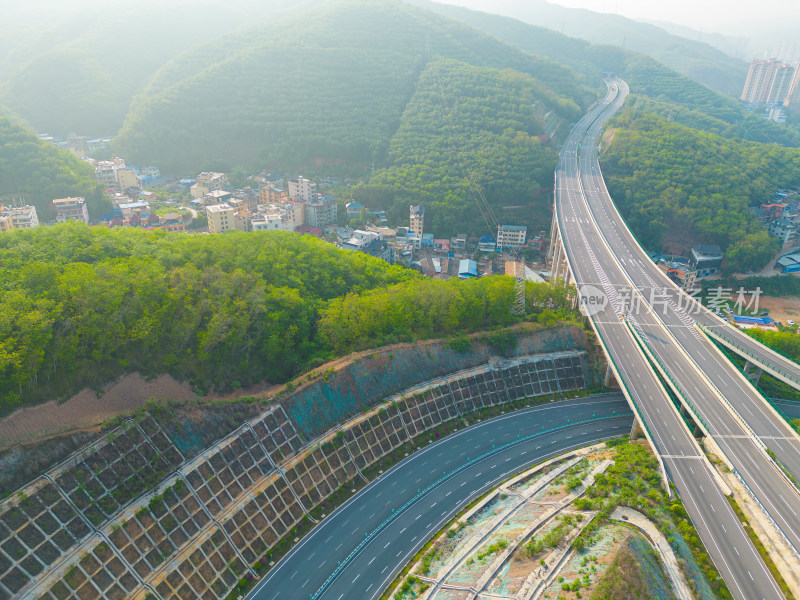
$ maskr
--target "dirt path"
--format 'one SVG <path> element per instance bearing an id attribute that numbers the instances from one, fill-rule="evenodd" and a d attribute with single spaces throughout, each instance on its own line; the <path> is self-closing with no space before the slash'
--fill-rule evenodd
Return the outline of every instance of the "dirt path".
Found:
<path id="1" fill-rule="evenodd" d="M 51 402 L 21 409 L 0 420 L 0 450 L 23 442 L 30 443 L 64 433 L 89 430 L 121 413 L 129 412 L 143 405 L 150 399 L 183 401 L 197 398 L 187 382 L 179 382 L 169 375 L 163 375 L 147 381 L 138 373 L 132 373 L 118 380 L 103 391 L 100 397 L 91 390 L 85 389 L 63 403 Z M 442 341 L 437 339 L 401 343 L 349 354 L 324 364 L 297 377 L 293 382 L 294 390 L 300 390 L 311 385 L 328 371 L 337 371 L 364 357 L 379 353 L 389 353 L 396 349 L 417 347 Z M 276 385 L 262 382 L 252 386 L 221 394 L 212 393 L 206 396 L 206 400 L 230 400 L 245 396 L 254 396 L 260 398 L 271 398 L 286 388 L 285 384 Z M 513 331 L 522 331 L 529 328 L 531 324 L 521 323 L 508 328 Z M 476 332 L 467 337 L 480 337 L 487 332 Z"/>
<path id="2" fill-rule="evenodd" d="M 0 449 L 22 442 L 29 442 L 49 437 L 61 433 L 92 428 L 120 413 L 134 410 L 152 398 L 159 399 L 189 400 L 195 397 L 188 383 L 180 383 L 167 374 L 148 381 L 138 373 L 133 373 L 122 378 L 105 390 L 99 398 L 92 390 L 85 389 L 63 403 L 52 401 L 32 407 L 23 408 L 0 420 Z"/>

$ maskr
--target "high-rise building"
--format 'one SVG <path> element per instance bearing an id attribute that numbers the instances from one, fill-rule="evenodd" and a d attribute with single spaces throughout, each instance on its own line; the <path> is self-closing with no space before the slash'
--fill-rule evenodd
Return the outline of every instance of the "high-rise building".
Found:
<path id="1" fill-rule="evenodd" d="M 767 99 L 767 104 L 783 104 L 788 97 L 790 88 L 795 72 L 795 67 L 787 64 L 784 64 L 776 69 Z"/>
<path id="2" fill-rule="evenodd" d="M 794 74 L 789 86 L 789 90 L 787 94 L 787 97 L 784 102 L 784 107 L 800 110 L 800 63 L 798 63 L 795 68 Z"/>
<path id="3" fill-rule="evenodd" d="M 408 240 L 416 249 L 420 248 L 424 233 L 424 208 L 421 204 L 416 206 L 412 205 L 410 207 L 410 224 L 408 232 Z"/>
<path id="4" fill-rule="evenodd" d="M 792 84 L 796 75 L 797 68 L 773 58 L 765 60 L 755 60 L 751 63 L 742 93 L 740 97 L 742 101 L 752 104 L 785 104 L 790 97 Z"/>

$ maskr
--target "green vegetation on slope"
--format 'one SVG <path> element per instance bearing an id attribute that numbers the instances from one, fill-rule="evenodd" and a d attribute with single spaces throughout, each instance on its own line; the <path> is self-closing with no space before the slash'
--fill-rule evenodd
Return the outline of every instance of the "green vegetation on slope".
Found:
<path id="1" fill-rule="evenodd" d="M 476 65 L 514 69 L 536 77 L 559 95 L 584 106 L 593 99 L 593 92 L 579 85 L 572 72 L 543 59 L 533 57 L 465 26 L 431 13 L 393 1 L 337 3 L 330 9 L 275 23 L 189 52 L 164 67 L 144 93 L 134 103 L 115 144 L 116 150 L 132 160 L 159 164 L 162 170 L 178 172 L 210 168 L 225 170 L 235 165 L 261 169 L 266 164 L 282 168 L 324 164 L 346 164 L 348 169 L 383 162 L 391 138 L 428 58 L 435 54 Z"/>
<path id="2" fill-rule="evenodd" d="M 628 542 L 622 547 L 606 570 L 592 593 L 590 600 L 623 600 L 638 599 L 645 600 L 654 598 L 648 587 L 642 568 Z"/>
<path id="3" fill-rule="evenodd" d="M 671 61 L 660 60 L 655 52 L 642 54 L 629 49 L 637 47 L 627 43 L 627 36 L 613 37 L 602 40 L 592 37 L 595 44 L 506 17 L 467 10 L 459 7 L 422 3 L 431 9 L 473 26 L 525 51 L 568 66 L 584 76 L 588 84 L 600 86 L 603 71 L 615 71 L 627 81 L 634 92 L 674 106 L 663 107 L 663 112 L 683 113 L 681 109 L 694 111 L 693 123 L 680 121 L 688 126 L 704 129 L 728 137 L 738 136 L 755 141 L 800 146 L 800 129 L 778 125 L 746 111 L 736 99 L 714 91 L 701 84 L 720 90 L 706 78 L 680 68 Z M 735 89 L 728 92 L 737 97 L 745 80 L 746 66 L 741 62 L 741 73 L 735 76 Z M 695 42 L 674 38 L 691 46 Z M 638 23 L 632 24 L 647 29 L 651 26 Z"/>
<path id="4" fill-rule="evenodd" d="M 582 510 L 597 510 L 598 514 L 572 542 L 572 546 L 580 551 L 587 547 L 599 528 L 609 520 L 611 514 L 617 506 L 627 506 L 643 513 L 664 534 L 675 552 L 696 595 L 705 598 L 711 596 L 710 591 L 718 598 L 727 600 L 732 597 L 724 581 L 720 576 L 705 549 L 680 499 L 676 496 L 669 498 L 663 488 L 657 460 L 644 444 L 630 443 L 626 439 L 607 443 L 616 447 L 617 451 L 613 464 L 605 472 L 597 476 L 593 485 L 587 490 L 585 498 L 575 501 L 576 506 Z"/>
<path id="5" fill-rule="evenodd" d="M 421 278 L 355 295 L 351 294 L 331 300 L 321 312 L 319 327 L 320 337 L 339 354 L 349 349 L 357 349 L 417 338 L 444 336 L 458 332 L 475 330 L 498 325 L 510 325 L 518 320 L 508 311 L 514 299 L 513 279 L 506 277 L 487 277 L 478 279 L 442 281 L 426 278 Z M 575 313 L 571 310 L 567 287 L 528 284 L 526 304 L 530 316 L 535 316 L 538 323 L 548 326 L 575 318 Z"/>
<path id="6" fill-rule="evenodd" d="M 22 115 L 40 131 L 65 136 L 72 132 L 85 135 L 112 135 L 119 130 L 134 95 L 142 89 L 158 68 L 202 40 L 206 42 L 267 15 L 271 18 L 286 6 L 299 4 L 300 0 L 273 0 L 268 3 L 254 3 L 243 0 L 173 0 L 167 3 L 150 0 L 140 0 L 135 3 L 114 5 L 113 10 L 98 10 L 97 4 L 88 0 L 72 0 L 65 2 L 50 0 L 4 0 L 0 37 L 0 100 Z"/>
<path id="7" fill-rule="evenodd" d="M 657 249 L 676 231 L 687 233 L 697 241 L 719 244 L 726 253 L 726 264 L 729 271 L 753 270 L 763 267 L 777 249 L 776 241 L 769 236 L 749 208 L 771 199 L 776 189 L 800 182 L 800 150 L 728 139 L 688 128 L 668 121 L 663 117 L 628 109 L 609 123 L 609 128 L 615 128 L 612 141 L 604 150 L 601 160 L 610 192 L 637 237 Z"/>
<path id="8" fill-rule="evenodd" d="M 499 14 L 487 14 L 463 8 L 424 2 L 419 3 L 511 42 L 509 36 L 516 36 L 521 43 L 532 46 L 522 49 L 545 55 L 559 52 L 557 38 L 581 38 L 581 44 L 613 45 L 625 48 L 629 53 L 636 52 L 644 54 L 673 70 L 703 85 L 735 97 L 741 90 L 747 71 L 747 63 L 732 57 L 705 43 L 670 34 L 660 27 L 626 18 L 619 15 L 569 8 L 542 1 L 510 2 L 477 0 L 467 3 L 471 8 Z M 542 24 L 558 29 L 561 33 L 539 27 L 534 35 L 523 27 L 528 24 Z M 534 52 L 535 46 L 541 50 Z"/>
<path id="9" fill-rule="evenodd" d="M 71 154 L 41 140 L 33 134 L 5 118 L 0 117 L 0 199 L 15 200 L 20 198 L 36 207 L 40 222 L 55 218 L 55 211 L 51 203 L 53 199 L 72 196 L 82 196 L 86 198 L 91 213 L 96 214 L 110 208 L 110 204 L 95 180 L 94 169 Z"/>
<path id="10" fill-rule="evenodd" d="M 756 328 L 746 329 L 745 333 L 771 349 L 796 362 L 800 362 L 800 337 L 794 331 L 768 331 Z"/>
<path id="11" fill-rule="evenodd" d="M 501 277 L 465 282 L 426 281 L 412 271 L 392 266 L 364 254 L 342 251 L 315 238 L 282 232 L 240 233 L 209 236 L 175 235 L 120 228 L 106 229 L 71 223 L 52 227 L 14 231 L 0 237 L 0 414 L 17 406 L 73 392 L 85 385 L 100 385 L 119 374 L 137 370 L 148 376 L 165 372 L 193 381 L 199 389 L 226 389 L 266 379 L 275 382 L 285 381 L 312 363 L 355 348 L 434 335 L 448 335 L 511 322 L 508 312 L 513 296 L 513 279 Z M 555 311 L 570 317 L 564 293 L 546 286 L 532 286 L 531 293 L 550 299 L 539 307 L 531 306 L 530 317 L 552 325 Z"/>
<path id="12" fill-rule="evenodd" d="M 450 60 L 440 59 L 430 62 L 421 75 L 417 91 L 409 102 L 389 149 L 389 167 L 376 173 L 368 184 L 355 187 L 354 197 L 368 205 L 388 209 L 394 221 L 405 221 L 410 203 L 424 203 L 426 210 L 426 229 L 446 237 L 461 231 L 495 233 L 477 207 L 475 183 L 479 186 L 498 219 L 504 220 L 503 206 L 520 206 L 510 218 L 516 223 L 527 223 L 532 229 L 549 228 L 551 197 L 544 191 L 552 189 L 552 175 L 557 159 L 555 150 L 540 141 L 556 130 L 566 132 L 569 121 L 577 119 L 581 110 L 573 103 L 560 99 L 531 77 L 514 71 L 476 67 Z"/>

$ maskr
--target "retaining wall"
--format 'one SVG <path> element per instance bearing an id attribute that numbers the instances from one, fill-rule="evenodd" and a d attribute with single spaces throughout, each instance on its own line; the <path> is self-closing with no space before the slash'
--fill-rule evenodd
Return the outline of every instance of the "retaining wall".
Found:
<path id="1" fill-rule="evenodd" d="M 383 403 L 310 444 L 304 431 L 310 420 L 289 415 L 284 406 L 306 406 L 315 393 L 332 403 L 337 388 L 330 380 L 315 391 L 305 389 L 295 405 L 290 398 L 234 431 L 208 450 L 187 462 L 159 423 L 147 414 L 135 422 L 128 422 L 40 477 L 0 505 L 0 598 L 90 599 L 111 598 L 224 598 L 240 578 L 252 572 L 249 567 L 297 525 L 311 509 L 362 470 L 429 428 L 475 410 L 534 396 L 585 388 L 590 371 L 585 350 L 503 359 L 492 358 L 490 363 L 423 383 L 393 396 L 382 395 Z M 377 402 L 378 392 L 362 393 L 359 403 Z"/>

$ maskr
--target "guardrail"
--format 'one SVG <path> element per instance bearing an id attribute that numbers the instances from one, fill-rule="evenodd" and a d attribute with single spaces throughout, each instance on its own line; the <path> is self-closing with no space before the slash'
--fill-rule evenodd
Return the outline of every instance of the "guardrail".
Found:
<path id="1" fill-rule="evenodd" d="M 773 409 L 778 416 L 782 418 L 790 429 L 800 434 L 800 429 L 793 423 L 791 419 L 776 406 L 754 385 L 752 387 L 759 396 L 763 399 L 767 406 Z M 705 326 L 697 324 L 700 329 L 712 338 L 721 338 L 725 340 L 722 344 L 726 343 L 734 345 L 746 352 L 746 351 L 731 340 L 715 331 L 711 330 Z M 766 453 L 768 447 L 758 438 L 753 430 L 747 425 L 748 428 L 753 436 L 756 436 Z M 747 373 L 742 370 L 739 371 L 746 377 Z M 769 458 L 774 462 L 777 462 L 770 456 Z M 732 363 L 734 367 L 738 369 L 734 363 Z M 738 420 L 742 421 L 741 416 Z M 753 355 L 748 352 L 749 356 Z M 738 411 L 736 413 L 738 417 Z"/>
<path id="2" fill-rule="evenodd" d="M 733 472 L 750 496 L 754 500 L 768 520 L 770 521 L 775 529 L 794 554 L 797 559 L 800 560 L 800 553 L 787 537 L 752 490 L 738 471 L 734 467 Z"/>
<path id="3" fill-rule="evenodd" d="M 704 429 L 706 435 L 711 435 L 709 425 L 700 414 L 698 409 L 685 393 L 682 388 L 674 378 L 663 362 L 654 351 L 646 336 L 638 324 L 626 319 L 626 323 L 640 342 L 648 348 L 649 354 L 654 361 L 658 363 L 662 372 L 671 384 L 672 388 L 681 398 L 697 424 L 701 425 Z"/>
<path id="4" fill-rule="evenodd" d="M 728 345 L 735 347 L 741 353 L 754 360 L 750 362 L 756 362 L 783 377 L 800 385 L 800 377 L 794 376 L 783 370 L 766 360 L 760 355 L 754 354 L 750 351 L 719 331 L 701 323 L 696 323 L 697 327 L 709 335 L 721 340 Z M 770 350 L 788 360 L 795 361 L 781 352 L 770 348 Z"/>
<path id="5" fill-rule="evenodd" d="M 521 437 L 496 447 L 491 449 L 476 457 L 469 459 L 463 464 L 447 473 L 422 490 L 396 510 L 392 509 L 392 514 L 374 529 L 371 533 L 365 534 L 365 539 L 341 562 L 330 576 L 315 593 L 309 595 L 310 600 L 315 600 L 320 597 L 339 574 L 361 551 L 376 536 L 408 508 L 444 481 L 476 463 L 490 456 L 510 447 L 539 436 L 588 423 L 633 416 L 633 412 L 614 414 L 601 417 L 592 417 L 578 421 L 569 422 L 563 425 L 546 428 L 542 427 L 541 431 Z"/>

